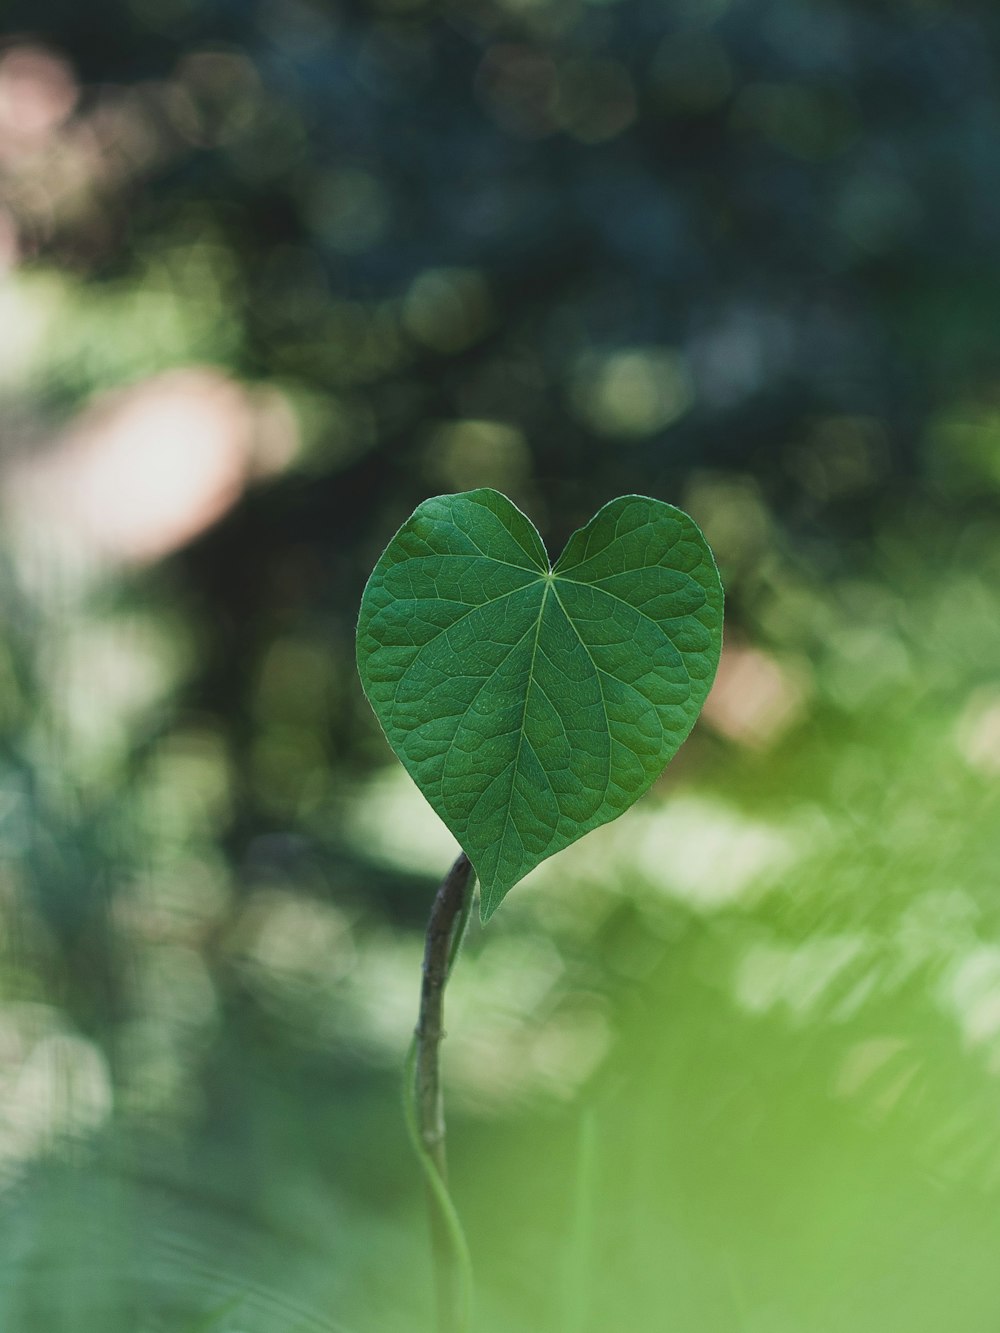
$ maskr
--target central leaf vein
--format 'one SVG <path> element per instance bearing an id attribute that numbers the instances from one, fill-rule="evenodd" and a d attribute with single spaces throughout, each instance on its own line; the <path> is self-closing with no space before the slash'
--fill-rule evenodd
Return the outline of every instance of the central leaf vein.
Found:
<path id="1" fill-rule="evenodd" d="M 611 723 L 599 669 L 592 655 L 573 620 L 568 613 L 553 582 L 553 593 L 565 619 L 578 640 L 594 671 L 605 721 L 605 731 L 609 738 L 609 747 L 607 763 L 608 770 L 604 783 L 604 790 L 602 796 L 602 801 L 606 801 L 610 788 L 611 764 L 610 743 L 612 736 Z"/>

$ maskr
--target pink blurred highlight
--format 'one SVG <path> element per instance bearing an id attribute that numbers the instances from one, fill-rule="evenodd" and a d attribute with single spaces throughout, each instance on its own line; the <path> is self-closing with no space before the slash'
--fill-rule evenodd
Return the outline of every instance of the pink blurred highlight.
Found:
<path id="1" fill-rule="evenodd" d="M 162 373 L 129 388 L 107 392 L 86 409 L 53 448 L 21 461 L 9 478 L 6 497 L 16 516 L 37 531 L 50 532 L 60 545 L 71 544 L 99 562 L 130 565 L 148 564 L 181 547 L 219 520 L 239 499 L 252 475 L 280 470 L 292 457 L 297 446 L 294 418 L 274 396 L 259 396 L 212 368 L 189 368 Z"/>

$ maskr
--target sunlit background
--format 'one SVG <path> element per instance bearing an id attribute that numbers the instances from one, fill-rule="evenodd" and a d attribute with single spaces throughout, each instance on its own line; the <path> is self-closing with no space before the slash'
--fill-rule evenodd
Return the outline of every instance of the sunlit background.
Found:
<path id="1" fill-rule="evenodd" d="M 540 867 L 471 938 L 449 991 L 446 1058 L 453 1182 L 478 1272 L 477 1333 L 990 1333 L 1000 1327 L 1000 47 L 1000 8 L 981 0 L 4 0 L 0 29 L 0 1329 L 15 1333 L 430 1333 L 432 1302 L 422 1190 L 401 1117 L 400 1067 L 415 1017 L 423 920 L 456 847 L 390 754 L 355 680 L 353 629 L 364 578 L 395 528 L 426 495 L 491 484 L 529 511 L 553 551 L 608 498 L 635 490 L 685 506 L 713 543 L 728 591 L 726 651 L 704 718 L 666 775 L 634 811 Z"/>

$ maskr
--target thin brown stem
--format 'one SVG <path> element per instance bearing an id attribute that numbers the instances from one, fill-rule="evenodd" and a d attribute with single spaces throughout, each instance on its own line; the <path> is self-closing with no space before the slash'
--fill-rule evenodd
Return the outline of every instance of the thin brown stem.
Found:
<path id="1" fill-rule="evenodd" d="M 446 1129 L 440 1071 L 440 1044 L 444 1035 L 443 1020 L 444 990 L 467 915 L 473 881 L 472 866 L 463 852 L 443 880 L 435 898 L 427 929 L 423 964 L 419 1019 L 415 1034 L 415 1097 L 416 1127 L 421 1149 L 438 1182 L 426 1181 L 438 1307 L 440 1333 L 462 1333 L 465 1318 L 460 1257 L 456 1253 L 453 1224 L 442 1198 L 447 1201 Z"/>

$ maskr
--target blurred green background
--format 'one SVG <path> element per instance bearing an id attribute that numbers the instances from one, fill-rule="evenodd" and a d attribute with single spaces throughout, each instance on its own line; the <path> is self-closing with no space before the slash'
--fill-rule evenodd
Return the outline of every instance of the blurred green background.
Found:
<path id="1" fill-rule="evenodd" d="M 631 813 L 539 868 L 471 938 L 451 986 L 445 1055 L 455 1190 L 478 1270 L 478 1333 L 995 1333 L 1000 1326 L 1000 93 L 1000 9 L 981 0 L 3 0 L 0 18 L 0 1322 L 3 1333 L 422 1333 L 432 1318 L 423 1198 L 400 1112 L 400 1066 L 415 1017 L 423 920 L 455 846 L 388 751 L 355 680 L 352 632 L 363 582 L 391 533 L 426 495 L 492 484 L 530 512 L 553 551 L 608 498 L 633 490 L 686 506 L 714 544 L 728 592 L 726 653 L 704 719 L 658 786 Z"/>

